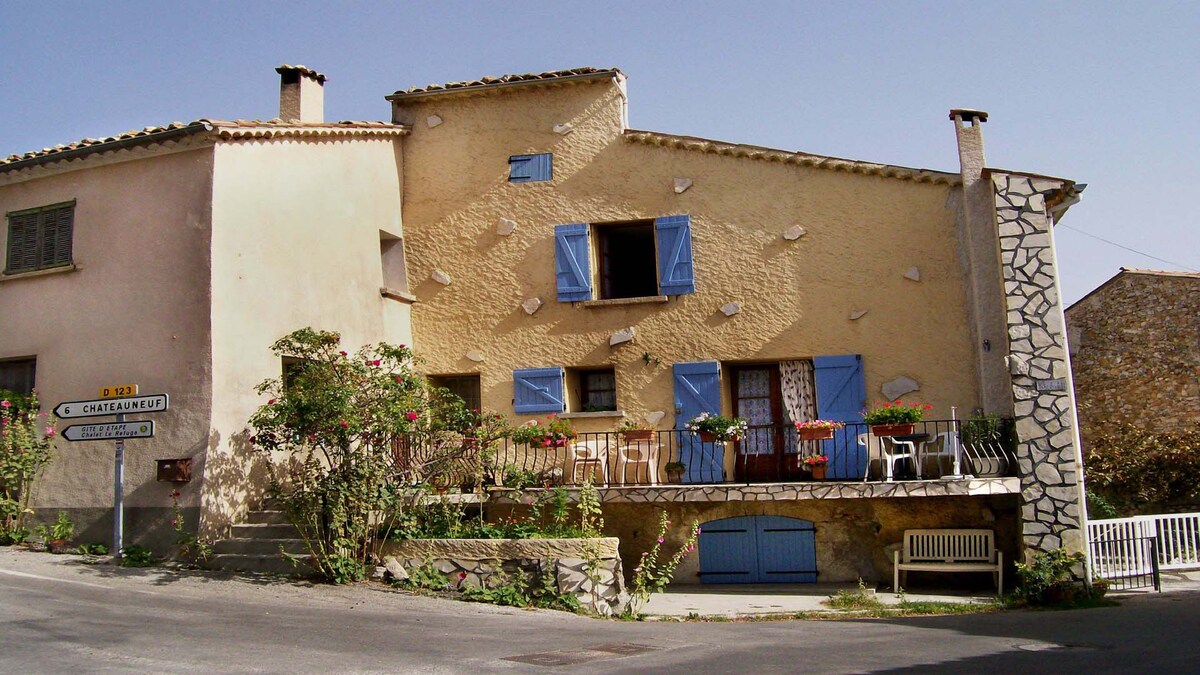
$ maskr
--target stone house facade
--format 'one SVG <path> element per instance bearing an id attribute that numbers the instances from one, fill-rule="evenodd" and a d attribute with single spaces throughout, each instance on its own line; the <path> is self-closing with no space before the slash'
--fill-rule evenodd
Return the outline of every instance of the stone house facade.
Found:
<path id="1" fill-rule="evenodd" d="M 1133 422 L 1155 431 L 1183 431 L 1200 423 L 1200 274 L 1125 268 L 1065 310 L 1081 429 L 1085 442 L 1094 430 L 1109 421 Z"/>
<path id="2" fill-rule="evenodd" d="M 280 372 L 267 347 L 276 337 L 303 325 L 340 331 L 349 344 L 385 341 L 413 344 L 431 378 L 483 407 L 526 422 L 552 414 L 570 419 L 583 440 L 554 467 L 561 482 L 579 482 L 581 468 L 601 484 L 611 533 L 621 537 L 626 567 L 649 545 L 658 508 L 680 521 L 744 524 L 740 564 L 756 566 L 778 545 L 799 567 L 771 580 L 809 581 L 889 578 L 888 548 L 913 527 L 989 527 L 1008 556 L 1065 545 L 1082 549 L 1079 454 L 1069 376 L 1051 228 L 1081 191 L 1071 180 L 989 168 L 983 158 L 982 111 L 950 111 L 961 159 L 958 172 L 917 169 L 630 129 L 625 75 L 616 69 L 582 69 L 419 87 L 393 93 L 391 121 L 326 123 L 322 113 L 324 76 L 304 67 L 283 66 L 280 118 L 264 122 L 202 120 L 49 149 L 0 161 L 0 208 L 13 222 L 31 209 L 72 202 L 75 246 L 67 260 L 6 268 L 0 292 L 0 334 L 0 363 L 31 376 L 46 402 L 87 397 L 98 385 L 132 381 L 173 395 L 160 438 L 129 442 L 127 478 L 133 537 L 153 543 L 165 537 L 166 491 L 152 476 L 155 458 L 193 457 L 196 478 L 183 489 L 188 516 L 209 536 L 220 536 L 262 495 L 262 473 L 245 444 L 244 423 L 257 403 L 253 385 Z M 931 404 L 930 441 L 976 409 L 1014 421 L 1016 457 L 1008 475 L 965 477 L 939 465 L 920 481 L 883 481 L 882 441 L 848 432 L 811 449 L 831 455 L 828 482 L 799 481 L 793 421 L 818 417 L 855 423 L 864 405 L 902 395 Z M 66 508 L 100 531 L 106 520 L 108 443 L 80 443 L 47 476 L 40 507 Z M 678 430 L 700 411 L 749 417 L 756 429 L 737 443 L 705 446 Z M 643 421 L 659 435 L 649 456 L 607 446 L 615 422 Z M 709 537 L 677 578 L 694 583 L 731 550 Z M 50 321 L 26 316 L 18 307 L 74 307 Z M 666 462 L 685 464 L 682 484 L 665 485 Z M 491 506 L 497 514 L 517 506 L 500 490 Z M 782 523 L 786 541 L 757 545 Z"/>

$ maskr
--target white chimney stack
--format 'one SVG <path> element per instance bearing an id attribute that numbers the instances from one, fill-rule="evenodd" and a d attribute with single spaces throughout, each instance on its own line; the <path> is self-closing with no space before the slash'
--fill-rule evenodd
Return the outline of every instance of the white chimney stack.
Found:
<path id="1" fill-rule="evenodd" d="M 302 65 L 292 65 L 284 64 L 275 69 L 281 75 L 279 119 L 290 122 L 324 123 L 323 100 L 323 88 L 326 76 Z"/>

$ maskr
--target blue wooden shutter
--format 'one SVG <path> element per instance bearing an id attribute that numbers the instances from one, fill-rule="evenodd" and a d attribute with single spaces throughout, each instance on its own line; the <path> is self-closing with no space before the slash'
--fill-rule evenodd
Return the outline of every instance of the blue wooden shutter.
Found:
<path id="1" fill-rule="evenodd" d="M 660 287 L 660 292 L 664 295 L 675 295 L 695 293 L 694 270 L 690 229 L 690 215 L 675 215 L 657 218 L 655 222 L 657 234 L 657 247 Z"/>
<path id="2" fill-rule="evenodd" d="M 555 227 L 555 265 L 558 300 L 562 302 L 592 300 L 592 285 L 590 267 L 589 236 L 589 227 L 587 223 L 559 225 Z"/>
<path id="3" fill-rule="evenodd" d="M 532 155 L 518 155 L 509 157 L 510 171 L 509 182 L 530 182 L 547 181 L 552 178 L 552 154 L 547 153 Z"/>
<path id="4" fill-rule="evenodd" d="M 813 361 L 817 401 L 818 419 L 856 423 L 861 423 L 861 412 L 866 406 L 866 390 L 861 355 L 816 356 Z M 849 479 L 861 478 L 864 474 L 867 460 L 865 451 L 857 444 L 856 436 L 863 427 L 848 426 L 835 434 L 835 438 L 823 442 L 823 451 L 830 459 L 827 474 L 828 478 Z"/>
<path id="5" fill-rule="evenodd" d="M 758 583 L 815 583 L 817 579 L 815 548 L 815 531 L 811 521 L 777 516 L 757 516 L 754 523 L 757 547 Z"/>
<path id="6" fill-rule="evenodd" d="M 754 524 L 751 517 L 735 517 L 708 522 L 702 525 L 698 543 L 699 555 L 700 579 L 702 584 L 754 583 L 757 579 L 756 550 Z"/>
<path id="7" fill-rule="evenodd" d="M 516 413 L 526 414 L 563 412 L 565 410 L 563 390 L 563 367 L 555 368 L 535 368 L 514 370 L 514 409 Z"/>
<path id="8" fill-rule="evenodd" d="M 718 362 L 674 363 L 673 368 L 675 405 L 676 410 L 675 425 L 676 429 L 683 429 L 686 422 L 703 412 L 719 414 L 721 405 L 719 373 L 721 368 Z M 682 430 L 679 437 L 680 460 L 686 467 L 684 481 L 691 483 L 715 483 L 724 481 L 724 457 L 725 445 L 721 443 L 702 443 L 698 436 Z"/>

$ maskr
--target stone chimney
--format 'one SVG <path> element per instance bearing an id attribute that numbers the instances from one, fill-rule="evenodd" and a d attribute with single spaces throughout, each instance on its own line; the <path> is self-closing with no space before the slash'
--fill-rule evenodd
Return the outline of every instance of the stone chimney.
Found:
<path id="1" fill-rule="evenodd" d="M 998 234 L 995 216 L 995 199 L 989 178 L 985 174 L 985 161 L 982 125 L 989 118 L 986 112 L 967 109 L 953 109 L 948 118 L 954 123 L 959 155 L 962 184 L 962 197 L 957 226 L 968 283 L 968 305 L 982 405 L 985 412 L 1009 415 L 1013 412 L 1011 378 L 1004 359 L 1008 352 L 1008 336 L 1006 318 L 1006 302 L 1000 267 Z"/>
<path id="2" fill-rule="evenodd" d="M 323 105 L 323 87 L 327 76 L 302 65 L 292 65 L 284 64 L 275 69 L 281 75 L 280 86 L 280 100 L 279 119 L 291 122 L 324 123 Z"/>

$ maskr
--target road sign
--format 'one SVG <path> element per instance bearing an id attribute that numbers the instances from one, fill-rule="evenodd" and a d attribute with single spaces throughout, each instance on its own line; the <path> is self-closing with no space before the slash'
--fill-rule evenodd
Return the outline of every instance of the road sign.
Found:
<path id="1" fill-rule="evenodd" d="M 101 387 L 99 391 L 99 397 L 104 399 L 136 396 L 138 393 L 138 384 L 126 384 L 124 385 L 117 385 Z"/>
<path id="2" fill-rule="evenodd" d="M 136 413 L 150 413 L 166 411 L 169 407 L 169 396 L 165 394 L 148 395 L 124 398 L 72 401 L 64 402 L 55 407 L 54 414 L 60 418 L 74 418 Z"/>
<path id="3" fill-rule="evenodd" d="M 149 438 L 154 436 L 154 422 L 150 420 L 111 423 L 72 425 L 63 430 L 62 437 L 69 441 L 91 441 L 138 438 Z"/>

